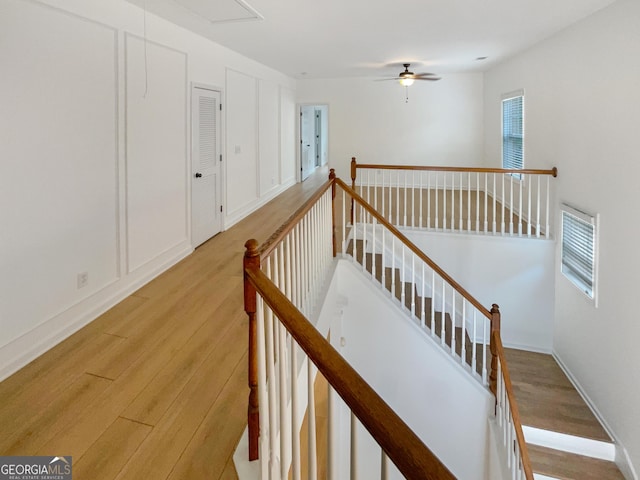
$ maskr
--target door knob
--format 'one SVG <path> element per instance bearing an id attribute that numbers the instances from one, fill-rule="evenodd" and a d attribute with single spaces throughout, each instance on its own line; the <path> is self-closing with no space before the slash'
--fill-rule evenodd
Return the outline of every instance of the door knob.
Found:
<path id="1" fill-rule="evenodd" d="M 200 173 L 196 173 L 195 176 L 195 178 L 201 178 L 202 176 L 202 174 Z"/>

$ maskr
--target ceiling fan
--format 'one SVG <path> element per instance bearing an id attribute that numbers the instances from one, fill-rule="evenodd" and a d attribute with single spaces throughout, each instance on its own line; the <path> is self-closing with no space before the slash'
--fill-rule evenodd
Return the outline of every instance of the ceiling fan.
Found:
<path id="1" fill-rule="evenodd" d="M 415 80 L 437 81 L 442 78 L 432 73 L 414 73 L 409 71 L 410 63 L 404 63 L 404 71 L 400 72 L 397 77 L 388 78 L 384 79 L 380 79 L 381 81 L 388 80 L 398 80 L 401 85 L 406 87 L 411 86 Z"/>

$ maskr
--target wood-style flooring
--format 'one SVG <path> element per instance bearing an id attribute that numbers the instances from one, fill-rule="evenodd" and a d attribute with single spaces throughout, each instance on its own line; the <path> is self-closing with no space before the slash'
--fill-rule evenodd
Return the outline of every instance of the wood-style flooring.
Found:
<path id="1" fill-rule="evenodd" d="M 539 429 L 607 443 L 613 442 L 568 378 L 551 355 L 512 349 L 505 349 L 506 358 L 520 414 L 522 425 Z M 614 462 L 564 452 L 559 450 L 528 444 L 528 448 L 534 472 L 554 478 L 577 480 L 620 480 L 624 478 Z"/>
<path id="2" fill-rule="evenodd" d="M 241 265 L 245 241 L 252 237 L 263 243 L 327 178 L 327 169 L 321 169 L 306 181 L 291 188 L 239 223 L 200 246 L 194 253 L 149 283 L 88 325 L 4 381 L 0 383 L 0 455 L 72 455 L 74 480 L 153 479 L 187 480 L 237 479 L 231 457 L 246 423 L 247 395 L 247 320 L 243 310 Z"/>

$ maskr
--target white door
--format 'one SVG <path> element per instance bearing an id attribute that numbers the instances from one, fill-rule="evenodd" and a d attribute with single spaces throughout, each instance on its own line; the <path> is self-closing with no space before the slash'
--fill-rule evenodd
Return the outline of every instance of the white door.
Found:
<path id="1" fill-rule="evenodd" d="M 301 147 L 300 151 L 301 167 L 301 180 L 305 180 L 315 169 L 316 157 L 315 122 L 315 106 L 301 106 L 300 115 L 300 135 Z"/>
<path id="2" fill-rule="evenodd" d="M 220 91 L 210 90 L 194 86 L 192 94 L 192 238 L 192 244 L 194 248 L 200 245 L 220 231 L 222 226 L 221 199 L 221 150 L 220 146 L 221 132 Z"/>

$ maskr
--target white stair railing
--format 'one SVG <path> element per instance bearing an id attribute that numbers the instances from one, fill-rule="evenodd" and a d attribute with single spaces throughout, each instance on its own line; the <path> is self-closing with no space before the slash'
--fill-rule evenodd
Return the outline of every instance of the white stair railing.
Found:
<path id="1" fill-rule="evenodd" d="M 334 349 L 306 318 L 319 304 L 321 291 L 337 252 L 352 258 L 364 272 L 380 283 L 421 326 L 496 396 L 496 415 L 504 433 L 503 449 L 514 478 L 532 479 L 524 441 L 499 334 L 500 314 L 495 304 L 490 312 L 434 263 L 359 195 L 332 173 L 330 180 L 260 248 L 255 240 L 248 240 L 243 264 L 245 309 L 249 317 L 249 455 L 251 460 L 260 459 L 261 479 L 302 479 L 302 464 L 308 465 L 305 478 L 316 479 L 319 468 L 316 439 L 314 381 L 318 369 L 329 383 L 328 424 L 332 429 L 333 396 L 339 395 L 350 410 L 350 468 L 353 479 L 357 474 L 358 428 L 362 424 L 380 447 L 380 479 L 388 479 L 390 460 L 406 478 L 455 478 L 409 428 Z M 301 422 L 306 413 L 308 420 L 307 459 L 300 441 Z M 335 435 L 328 433 L 327 470 L 331 473 L 335 446 L 330 444 Z M 341 214 L 337 212 L 336 186 L 342 189 Z M 341 241 L 336 241 L 335 232 L 340 231 Z M 351 199 L 352 211 L 346 211 Z"/>
<path id="2" fill-rule="evenodd" d="M 393 226 L 453 232 L 476 232 L 488 234 L 527 237 L 551 237 L 553 224 L 550 209 L 553 193 L 551 179 L 557 175 L 556 167 L 550 170 L 522 169 L 518 170 L 456 167 L 414 166 L 359 164 L 352 158 L 351 166 L 352 188 L 388 220 Z"/>
<path id="3" fill-rule="evenodd" d="M 484 385 L 488 385 L 489 349 L 492 313 L 470 294 L 386 219 L 369 205 L 363 198 L 338 179 L 337 184 L 342 187 L 341 212 L 337 213 L 335 219 L 341 232 L 340 250 L 345 256 L 358 264 L 359 268 L 399 303 L 416 322 L 465 368 Z M 352 204 L 352 211 L 347 210 Z"/>

